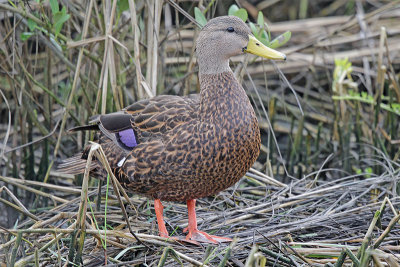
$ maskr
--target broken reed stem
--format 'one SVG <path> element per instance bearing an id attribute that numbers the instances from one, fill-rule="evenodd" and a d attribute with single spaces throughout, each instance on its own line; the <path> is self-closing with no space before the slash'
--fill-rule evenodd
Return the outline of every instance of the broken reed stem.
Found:
<path id="1" fill-rule="evenodd" d="M 97 159 L 101 162 L 103 166 L 106 170 L 111 179 L 115 193 L 116 193 L 119 203 L 129 230 L 131 234 L 135 237 L 138 242 L 149 249 L 152 250 L 152 249 L 142 242 L 133 231 L 130 224 L 129 219 L 127 215 L 125 207 L 121 199 L 120 192 L 121 185 L 118 186 L 119 183 L 111 169 L 104 152 L 101 146 L 97 144 L 93 143 L 95 146 L 94 151 L 96 151 Z M 124 189 L 122 189 L 124 197 L 125 197 L 129 204 L 130 202 L 129 198 L 125 193 Z M 86 171 L 85 169 L 85 173 L 86 175 Z M 92 152 L 92 147 L 91 150 Z"/>
<path id="2" fill-rule="evenodd" d="M 391 220 L 389 224 L 384 231 L 374 243 L 372 246 L 375 249 L 379 247 L 382 242 L 383 242 L 384 238 L 388 236 L 390 232 L 393 228 L 398 222 L 400 219 L 400 214 L 398 214 Z"/>

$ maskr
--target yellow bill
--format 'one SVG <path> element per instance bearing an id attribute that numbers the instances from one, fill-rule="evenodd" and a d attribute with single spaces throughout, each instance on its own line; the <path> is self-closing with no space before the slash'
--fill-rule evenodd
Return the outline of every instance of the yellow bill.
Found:
<path id="1" fill-rule="evenodd" d="M 286 60 L 286 55 L 282 53 L 268 47 L 263 44 L 253 36 L 249 34 L 249 41 L 246 48 L 243 49 L 243 51 L 249 53 L 269 59 L 278 60 Z"/>

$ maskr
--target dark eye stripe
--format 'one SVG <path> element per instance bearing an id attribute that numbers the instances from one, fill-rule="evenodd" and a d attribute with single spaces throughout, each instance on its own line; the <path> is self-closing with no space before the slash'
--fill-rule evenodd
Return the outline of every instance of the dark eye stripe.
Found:
<path id="1" fill-rule="evenodd" d="M 229 32 L 234 32 L 235 31 L 233 27 L 228 27 L 227 30 Z"/>

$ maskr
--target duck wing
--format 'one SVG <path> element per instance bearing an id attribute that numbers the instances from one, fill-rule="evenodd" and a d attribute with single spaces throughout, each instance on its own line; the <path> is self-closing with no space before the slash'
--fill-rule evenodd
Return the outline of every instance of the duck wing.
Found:
<path id="1" fill-rule="evenodd" d="M 130 151 L 140 143 L 155 139 L 161 138 L 167 133 L 176 127 L 196 118 L 198 113 L 199 99 L 198 95 L 192 95 L 185 97 L 166 95 L 161 95 L 153 98 L 140 101 L 133 104 L 118 112 L 104 115 L 100 115 L 92 118 L 91 123 L 97 125 L 100 131 L 116 144 L 122 148 Z"/>
<path id="2" fill-rule="evenodd" d="M 164 95 L 137 102 L 127 107 L 123 110 L 126 114 L 130 114 L 132 117 L 131 122 L 133 127 L 141 136 L 146 137 L 150 135 L 161 135 L 186 122 L 195 118 L 198 111 L 199 101 L 199 95 L 190 95 L 185 97 Z"/>
<path id="3" fill-rule="evenodd" d="M 162 145 L 162 139 L 167 133 L 176 127 L 196 118 L 198 113 L 199 99 L 199 95 L 190 95 L 185 97 L 165 95 L 161 95 L 153 98 L 139 101 L 118 112 L 102 115 L 97 115 L 91 118 L 89 125 L 79 126 L 73 128 L 69 130 L 70 132 L 91 130 L 96 130 L 100 132 L 94 140 L 100 143 L 112 168 L 120 168 L 128 155 L 138 144 L 142 144 L 141 147 L 145 146 L 149 149 L 159 150 Z M 66 173 L 75 174 L 83 173 L 86 166 L 86 161 L 91 145 L 85 147 L 82 153 L 77 154 L 58 165 L 58 171 Z M 100 167 L 98 162 L 94 159 L 90 167 L 91 172 L 96 172 Z M 101 176 L 104 172 L 96 176 Z"/>

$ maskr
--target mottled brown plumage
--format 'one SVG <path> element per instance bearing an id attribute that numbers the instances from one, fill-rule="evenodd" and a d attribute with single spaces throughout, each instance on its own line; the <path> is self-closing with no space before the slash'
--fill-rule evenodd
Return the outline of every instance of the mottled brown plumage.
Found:
<path id="1" fill-rule="evenodd" d="M 183 97 L 177 96 L 159 96 L 137 102 L 120 112 L 96 117 L 93 121 L 95 126 L 77 127 L 78 131 L 96 128 L 100 130 L 99 141 L 117 178 L 124 187 L 133 192 L 139 193 L 158 200 L 179 201 L 188 201 L 188 208 L 191 200 L 215 194 L 236 183 L 252 165 L 258 156 L 260 147 L 260 135 L 257 119 L 246 93 L 233 74 L 229 66 L 229 57 L 243 53 L 249 40 L 250 30 L 241 20 L 235 17 L 220 17 L 210 21 L 200 33 L 196 48 L 199 66 L 200 94 Z M 64 172 L 75 173 L 84 172 L 88 146 L 82 154 L 65 161 L 59 168 Z M 104 175 L 104 171 L 95 159 L 91 167 L 93 174 Z M 127 138 L 134 134 L 135 142 L 125 140 L 125 129 Z M 166 231 L 160 226 L 160 233 Z M 133 129 L 133 134 L 128 129 Z M 232 33 L 230 27 L 234 29 Z"/>

